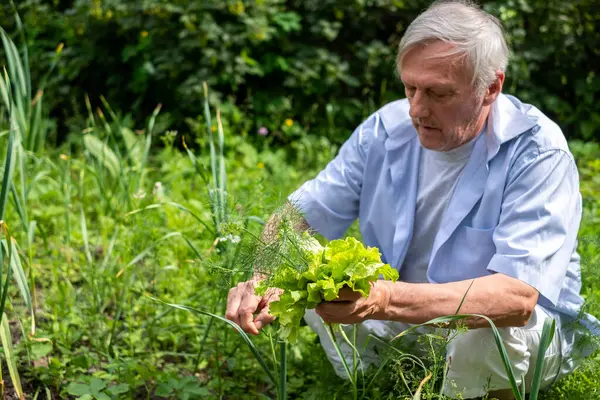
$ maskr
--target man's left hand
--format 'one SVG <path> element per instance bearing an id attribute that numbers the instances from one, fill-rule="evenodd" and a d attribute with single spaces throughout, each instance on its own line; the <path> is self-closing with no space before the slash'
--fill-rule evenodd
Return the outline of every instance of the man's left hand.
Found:
<path id="1" fill-rule="evenodd" d="M 365 297 L 349 288 L 345 287 L 340 290 L 337 299 L 331 301 L 320 303 L 315 309 L 316 313 L 327 323 L 353 324 L 362 322 L 369 319 L 385 319 L 384 315 L 390 298 L 389 287 L 385 281 L 380 280 L 371 283 L 371 288 L 369 296 Z"/>

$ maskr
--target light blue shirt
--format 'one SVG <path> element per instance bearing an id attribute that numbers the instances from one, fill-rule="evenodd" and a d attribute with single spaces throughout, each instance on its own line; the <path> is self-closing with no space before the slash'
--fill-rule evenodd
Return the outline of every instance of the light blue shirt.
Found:
<path id="1" fill-rule="evenodd" d="M 513 96 L 501 94 L 492 106 L 485 133 L 479 136 L 460 176 L 442 219 L 431 253 L 427 274 L 429 283 L 442 283 L 471 279 L 500 272 L 527 283 L 539 291 L 539 303 L 565 323 L 578 315 L 583 301 L 581 295 L 580 260 L 576 250 L 582 210 L 578 171 L 566 140 L 559 127 L 535 107 L 522 103 Z M 409 102 L 403 99 L 386 105 L 366 119 L 343 145 L 338 155 L 318 175 L 289 196 L 289 200 L 303 212 L 309 225 L 329 240 L 341 237 L 354 220 L 358 218 L 364 244 L 379 247 L 383 260 L 399 270 L 402 279 L 401 267 L 411 241 L 418 187 L 418 170 L 421 145 L 409 115 Z M 595 319 L 588 315 L 584 323 L 590 328 Z"/>

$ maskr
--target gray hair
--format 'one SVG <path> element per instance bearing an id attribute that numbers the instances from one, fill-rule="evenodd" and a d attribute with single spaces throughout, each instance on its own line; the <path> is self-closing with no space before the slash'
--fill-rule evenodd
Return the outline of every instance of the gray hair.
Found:
<path id="1" fill-rule="evenodd" d="M 399 75 L 401 71 L 401 64 L 404 56 L 411 48 L 433 41 L 440 40 L 455 45 L 454 49 L 438 56 L 459 55 L 465 55 L 473 73 L 472 83 L 478 92 L 484 91 L 496 78 L 495 74 L 497 70 L 505 71 L 508 64 L 509 52 L 501 23 L 497 18 L 484 11 L 472 1 L 466 0 L 447 0 L 434 2 L 428 9 L 417 17 L 409 26 L 400 42 L 396 62 L 396 68 Z"/>

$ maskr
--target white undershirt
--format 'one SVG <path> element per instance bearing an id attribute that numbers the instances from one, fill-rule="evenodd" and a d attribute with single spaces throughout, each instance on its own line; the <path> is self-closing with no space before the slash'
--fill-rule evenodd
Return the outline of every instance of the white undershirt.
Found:
<path id="1" fill-rule="evenodd" d="M 444 152 L 429 150 L 421 147 L 421 154 L 419 164 L 418 189 L 412 239 L 400 273 L 400 279 L 405 282 L 418 283 L 424 283 L 428 282 L 426 274 L 434 241 L 442 220 L 443 215 L 460 175 L 468 160 L 476 141 L 472 139 L 471 141 L 449 151 Z"/>

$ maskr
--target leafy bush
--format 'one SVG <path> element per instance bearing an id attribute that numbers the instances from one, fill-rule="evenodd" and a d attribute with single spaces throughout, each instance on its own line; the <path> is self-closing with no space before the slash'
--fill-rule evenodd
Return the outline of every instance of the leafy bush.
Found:
<path id="1" fill-rule="evenodd" d="M 60 127 L 81 128 L 84 112 L 83 95 L 87 92 L 93 101 L 103 94 L 118 109 L 131 110 L 133 116 L 149 115 L 158 103 L 163 103 L 164 117 L 170 116 L 173 129 L 183 130 L 185 118 L 202 114 L 202 82 L 206 80 L 213 91 L 213 102 L 230 103 L 224 114 L 237 133 L 255 135 L 260 128 L 266 128 L 280 146 L 295 141 L 307 133 L 327 137 L 335 143 L 341 143 L 361 119 L 386 102 L 404 95 L 393 69 L 396 46 L 406 27 L 430 2 L 423 0 L 226 0 L 193 1 L 189 0 L 60 0 L 27 0 L 16 5 L 24 19 L 28 34 L 34 76 L 39 77 L 47 70 L 57 44 L 64 41 L 65 47 L 59 67 L 60 73 L 51 77 L 48 86 L 52 115 L 60 120 Z M 600 41 L 596 28 L 600 15 L 592 0 L 565 2 L 558 0 L 511 0 L 507 1 L 483 1 L 484 8 L 500 18 L 506 27 L 514 53 L 505 89 L 538 106 L 556 118 L 569 138 L 596 139 L 600 126 L 600 114 L 595 106 L 600 88 L 597 58 Z M 0 6 L 0 24 L 14 33 L 13 12 L 10 5 Z M 295 122 L 295 129 L 286 129 L 288 120 Z"/>

